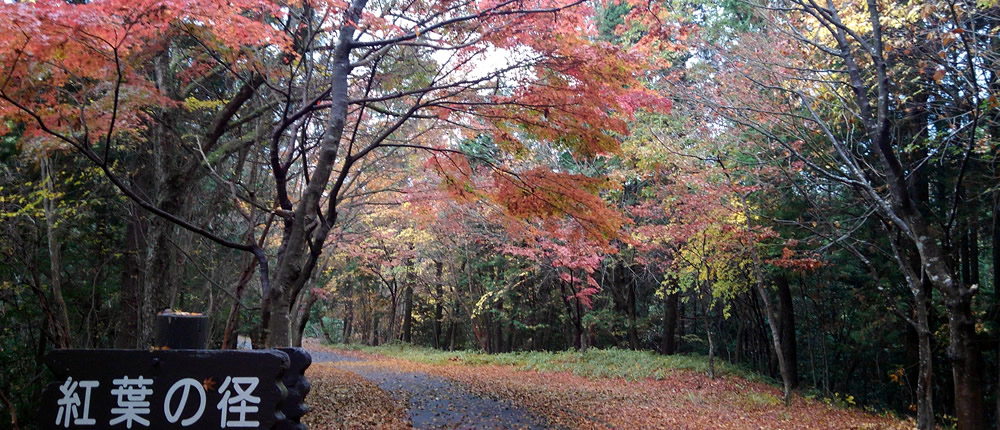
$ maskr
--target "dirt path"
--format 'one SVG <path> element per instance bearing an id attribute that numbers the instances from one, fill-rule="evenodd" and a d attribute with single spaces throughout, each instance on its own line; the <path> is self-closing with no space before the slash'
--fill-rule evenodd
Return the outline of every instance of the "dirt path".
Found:
<path id="1" fill-rule="evenodd" d="M 444 378 L 423 373 L 397 370 L 383 363 L 335 352 L 310 350 L 314 363 L 328 362 L 340 369 L 354 373 L 372 382 L 406 406 L 406 413 L 412 425 L 419 429 L 547 429 L 545 420 L 506 400 L 496 400 L 476 395 Z"/>

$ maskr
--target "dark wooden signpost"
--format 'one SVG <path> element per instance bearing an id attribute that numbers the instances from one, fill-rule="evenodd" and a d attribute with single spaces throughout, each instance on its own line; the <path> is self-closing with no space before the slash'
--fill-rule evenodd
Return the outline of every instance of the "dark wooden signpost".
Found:
<path id="1" fill-rule="evenodd" d="M 300 348 L 244 351 L 170 348 L 150 350 L 53 350 L 44 359 L 57 378 L 43 392 L 40 423 L 44 429 L 210 429 L 243 428 L 291 430 L 306 430 L 300 419 L 307 409 L 302 402 L 310 387 L 303 374 L 311 362 L 308 352 Z M 196 327 L 199 323 L 184 319 L 178 327 Z M 181 342 L 190 342 L 190 338 L 169 334 Z M 158 345 L 164 339 L 158 334 Z"/>

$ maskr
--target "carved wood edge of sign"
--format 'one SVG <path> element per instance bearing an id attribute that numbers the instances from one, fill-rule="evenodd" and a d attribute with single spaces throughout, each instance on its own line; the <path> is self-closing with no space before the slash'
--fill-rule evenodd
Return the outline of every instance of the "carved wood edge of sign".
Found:
<path id="1" fill-rule="evenodd" d="M 290 360 L 290 368 L 284 373 L 283 382 L 288 391 L 282 410 L 286 419 L 280 422 L 275 426 L 275 430 L 306 430 L 306 426 L 301 423 L 301 419 L 308 411 L 308 407 L 304 404 L 304 399 L 311 389 L 311 385 L 304 375 L 305 371 L 311 364 L 311 355 L 303 348 L 294 347 L 277 349 L 287 354 Z"/>
<path id="2" fill-rule="evenodd" d="M 232 427 L 306 430 L 299 421 L 306 410 L 303 401 L 310 388 L 303 374 L 312 362 L 308 352 L 300 348 L 287 348 L 280 350 L 233 351 L 229 350 L 54 350 L 44 359 L 57 378 L 44 390 L 40 418 L 43 429 L 86 428 L 211 429 Z"/>

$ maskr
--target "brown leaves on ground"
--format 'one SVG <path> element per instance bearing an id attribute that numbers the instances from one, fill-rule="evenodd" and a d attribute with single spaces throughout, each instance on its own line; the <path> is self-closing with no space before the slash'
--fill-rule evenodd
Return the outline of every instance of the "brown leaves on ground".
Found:
<path id="1" fill-rule="evenodd" d="M 547 417 L 555 424 L 571 428 L 684 429 L 902 429 L 913 427 L 897 420 L 869 415 L 861 411 L 840 409 L 798 397 L 790 407 L 785 407 L 776 388 L 735 378 L 712 380 L 703 375 L 688 371 L 677 371 L 665 380 L 627 381 L 621 378 L 592 380 L 564 372 L 554 373 L 525 372 L 498 366 L 465 367 L 461 366 L 440 366 L 435 372 L 470 385 L 474 391 L 509 398 Z"/>
<path id="2" fill-rule="evenodd" d="M 370 359 L 364 365 L 385 366 L 404 371 L 423 372 L 448 378 L 461 383 L 475 393 L 485 396 L 510 399 L 535 413 L 545 416 L 556 427 L 592 429 L 610 428 L 639 429 L 661 428 L 670 429 L 913 429 L 913 422 L 872 415 L 858 409 L 841 409 L 796 395 L 790 408 L 784 406 L 778 388 L 734 377 L 711 379 L 704 375 L 690 371 L 677 371 L 664 380 L 627 381 L 621 378 L 605 378 L 589 379 L 566 372 L 549 372 L 523 371 L 508 366 L 448 364 L 425 364 L 350 351 L 337 352 Z"/>
<path id="3" fill-rule="evenodd" d="M 303 422 L 312 430 L 353 429 L 410 429 L 403 406 L 374 384 L 353 373 L 336 368 L 330 363 L 313 363 L 306 373 L 312 388 L 306 399 L 311 411 L 303 417 Z"/>

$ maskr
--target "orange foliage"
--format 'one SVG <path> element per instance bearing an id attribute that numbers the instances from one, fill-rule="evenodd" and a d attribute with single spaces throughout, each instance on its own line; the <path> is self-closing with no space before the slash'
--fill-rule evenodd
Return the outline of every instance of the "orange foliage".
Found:
<path id="1" fill-rule="evenodd" d="M 795 251 L 786 246 L 782 248 L 782 253 L 781 257 L 769 260 L 767 262 L 776 266 L 802 272 L 807 272 L 821 268 L 825 264 L 818 255 L 811 254 L 807 255 L 797 255 Z"/>
<path id="2" fill-rule="evenodd" d="M 492 195 L 495 201 L 504 207 L 509 215 L 522 219 L 544 219 L 565 216 L 570 217 L 577 222 L 588 236 L 607 239 L 616 236 L 624 221 L 620 213 L 607 207 L 605 202 L 596 194 L 606 186 L 606 180 L 579 175 L 554 172 L 540 167 L 515 175 L 496 173 L 494 177 L 495 190 Z"/>
<path id="3" fill-rule="evenodd" d="M 587 156 L 618 152 L 619 143 L 616 136 L 628 135 L 627 122 L 639 108 L 667 113 L 672 105 L 669 99 L 647 88 L 643 78 L 645 72 L 653 65 L 647 57 L 632 54 L 612 44 L 595 40 L 597 35 L 592 19 L 593 11 L 589 5 L 581 5 L 570 9 L 563 9 L 551 14 L 520 14 L 516 20 L 496 13 L 484 18 L 487 40 L 498 48 L 536 54 L 531 73 L 525 76 L 512 94 L 493 96 L 492 104 L 482 112 L 492 126 L 493 138 L 503 147 L 516 147 L 521 143 L 512 131 L 516 129 L 530 138 L 555 144 Z M 480 4 L 481 11 L 499 7 L 499 11 L 517 9 L 558 9 L 561 3 L 553 0 L 538 0 L 530 2 L 484 2 Z"/>
<path id="4" fill-rule="evenodd" d="M 146 119 L 145 106 L 175 107 L 176 103 L 166 98 L 147 76 L 152 57 L 173 36 L 184 33 L 198 37 L 209 47 L 216 49 L 236 68 L 248 66 L 247 58 L 242 55 L 239 47 L 264 44 L 284 46 L 285 38 L 262 21 L 262 17 L 281 15 L 276 4 L 261 0 L 164 0 L 144 2 L 113 0 L 76 4 L 55 0 L 43 0 L 35 2 L 0 3 L 0 63 L 4 71 L 0 83 L 0 116 L 25 123 L 27 136 L 37 137 L 56 132 L 88 145 L 105 138 L 115 116 L 114 126 L 117 134 L 137 130 Z"/>

